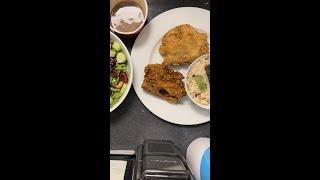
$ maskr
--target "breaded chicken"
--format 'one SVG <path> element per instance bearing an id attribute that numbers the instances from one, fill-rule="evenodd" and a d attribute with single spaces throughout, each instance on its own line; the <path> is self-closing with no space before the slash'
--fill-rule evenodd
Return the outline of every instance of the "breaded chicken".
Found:
<path id="1" fill-rule="evenodd" d="M 182 80 L 184 77 L 181 73 L 177 72 L 175 72 L 167 66 L 162 64 L 150 64 L 145 67 L 144 73 L 145 71 L 144 80 L 142 86 L 143 89 L 171 103 L 177 103 L 182 97 L 186 95 L 186 92 Z"/>
<path id="2" fill-rule="evenodd" d="M 168 65 L 179 65 L 187 63 L 192 63 L 194 60 L 202 55 L 207 54 L 209 50 L 207 39 L 207 35 L 205 33 L 201 33 L 197 32 L 195 28 L 188 24 L 183 24 L 185 25 L 180 25 L 172 29 L 165 34 L 162 39 L 162 43 L 159 50 L 160 54 L 162 55 L 164 59 L 163 64 Z"/>

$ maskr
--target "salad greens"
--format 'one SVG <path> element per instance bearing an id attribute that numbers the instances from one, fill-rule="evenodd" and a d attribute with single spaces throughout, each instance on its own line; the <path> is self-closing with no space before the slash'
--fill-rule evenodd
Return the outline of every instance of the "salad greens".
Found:
<path id="1" fill-rule="evenodd" d="M 111 42 L 110 45 L 110 108 L 119 101 L 120 98 L 123 94 L 127 87 L 128 79 L 128 71 L 127 58 L 123 51 L 122 50 L 120 43 L 116 42 Z"/>

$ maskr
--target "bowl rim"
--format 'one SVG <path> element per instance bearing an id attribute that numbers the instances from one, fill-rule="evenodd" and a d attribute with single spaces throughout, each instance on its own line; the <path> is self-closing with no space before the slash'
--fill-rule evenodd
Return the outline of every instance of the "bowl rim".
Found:
<path id="1" fill-rule="evenodd" d="M 199 103 L 196 101 L 195 100 L 190 93 L 188 87 L 188 75 L 190 70 L 195 63 L 199 61 L 203 58 L 205 57 L 209 57 L 210 59 L 210 53 L 206 53 L 208 54 L 205 54 L 199 57 L 191 63 L 187 70 L 186 74 L 185 89 L 189 98 L 189 100 L 190 98 L 192 102 L 198 106 L 205 109 L 210 110 L 211 99 L 209 105 L 203 105 Z"/>
<path id="2" fill-rule="evenodd" d="M 135 30 L 130 32 L 123 32 L 119 31 L 111 26 L 111 24 L 109 25 L 111 30 L 112 31 L 121 35 L 130 35 L 138 33 L 141 29 L 142 31 L 143 26 L 144 26 L 148 16 L 148 4 L 147 0 L 144 0 L 144 1 L 146 8 L 145 16 L 143 21 L 139 27 Z"/>
<path id="3" fill-rule="evenodd" d="M 118 102 L 111 107 L 110 110 L 110 112 L 114 111 L 124 100 L 128 94 L 131 88 L 133 76 L 133 66 L 130 53 L 129 52 L 127 48 L 120 38 L 117 35 L 110 31 L 110 36 L 113 36 L 114 40 L 115 38 L 117 42 L 119 42 L 123 50 L 124 50 L 127 57 L 127 61 L 129 66 L 130 73 L 129 71 L 129 77 L 128 86 L 124 93 L 120 98 Z M 110 103 L 109 106 L 110 107 Z"/>

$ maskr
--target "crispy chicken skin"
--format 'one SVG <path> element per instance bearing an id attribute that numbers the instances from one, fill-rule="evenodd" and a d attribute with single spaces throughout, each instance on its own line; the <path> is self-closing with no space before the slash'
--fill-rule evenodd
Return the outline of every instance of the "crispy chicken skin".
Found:
<path id="1" fill-rule="evenodd" d="M 209 50 L 207 39 L 207 35 L 205 33 L 201 33 L 197 32 L 195 28 L 188 24 L 184 24 L 175 27 L 169 31 L 164 35 L 162 39 L 162 43 L 159 50 L 160 54 L 162 55 L 164 59 L 163 64 L 168 65 L 179 65 L 187 63 L 192 63 L 194 60 L 202 55 L 207 54 Z"/>
<path id="2" fill-rule="evenodd" d="M 178 72 L 175 72 L 167 66 L 162 64 L 150 64 L 145 67 L 144 73 L 145 71 L 144 80 L 142 86 L 143 89 L 169 102 L 170 103 L 177 103 L 182 97 L 186 95 L 186 93 L 182 79 L 184 78 L 182 74 Z"/>

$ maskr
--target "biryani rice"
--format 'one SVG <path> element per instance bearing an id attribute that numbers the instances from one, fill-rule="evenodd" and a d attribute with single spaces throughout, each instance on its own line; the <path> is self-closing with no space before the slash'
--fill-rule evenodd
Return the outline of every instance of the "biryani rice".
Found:
<path id="1" fill-rule="evenodd" d="M 209 56 L 203 56 L 202 58 L 193 63 L 191 67 L 187 76 L 187 85 L 189 93 L 193 98 L 195 101 L 203 105 L 209 105 L 210 103 L 210 84 L 208 78 L 206 74 L 205 67 L 210 64 L 210 61 Z M 201 92 L 201 91 L 198 86 L 194 77 L 196 75 L 201 75 L 204 79 L 207 85 L 207 87 L 205 91 Z"/>

